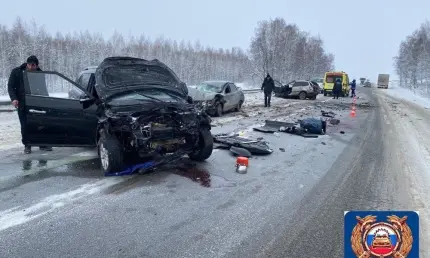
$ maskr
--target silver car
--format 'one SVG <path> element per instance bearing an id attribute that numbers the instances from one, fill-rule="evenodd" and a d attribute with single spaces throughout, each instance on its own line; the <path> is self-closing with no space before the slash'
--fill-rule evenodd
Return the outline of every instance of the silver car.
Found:
<path id="1" fill-rule="evenodd" d="M 302 100 L 306 99 L 307 98 L 314 100 L 315 100 L 317 96 L 320 92 L 320 89 L 317 83 L 311 81 L 303 80 L 296 80 L 298 81 L 293 81 L 285 85 L 281 86 L 277 86 L 275 82 L 275 95 L 276 97 L 287 98 L 298 98 Z"/>
<path id="2" fill-rule="evenodd" d="M 240 87 L 236 86 L 233 82 L 227 81 L 205 81 L 195 87 L 188 87 L 188 95 L 192 98 L 195 103 L 200 103 L 205 106 L 206 111 L 209 115 L 214 116 L 222 116 L 223 113 L 227 111 L 239 111 L 241 107 L 245 100 L 244 94 Z"/>

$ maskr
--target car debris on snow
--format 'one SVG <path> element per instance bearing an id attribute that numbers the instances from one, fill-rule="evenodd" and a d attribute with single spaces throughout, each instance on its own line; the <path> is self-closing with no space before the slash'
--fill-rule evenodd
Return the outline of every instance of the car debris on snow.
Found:
<path id="1" fill-rule="evenodd" d="M 246 157 L 251 157 L 252 155 L 253 154 L 249 151 L 247 149 L 234 146 L 231 146 L 230 149 L 231 153 L 235 155 L 235 156 Z"/>
<path id="2" fill-rule="evenodd" d="M 297 121 L 297 123 L 285 122 L 266 120 L 264 125 L 261 127 L 257 127 L 253 128 L 253 130 L 266 133 L 275 133 L 278 137 L 279 133 L 277 132 L 283 132 L 292 134 L 299 135 L 306 138 L 315 138 L 319 136 L 317 135 L 325 134 L 326 130 L 326 121 L 321 119 L 313 118 L 308 118 Z"/>
<path id="3" fill-rule="evenodd" d="M 282 122 L 279 121 L 265 120 L 265 124 L 261 127 L 257 127 L 253 128 L 253 130 L 266 133 L 274 133 L 279 131 L 281 127 L 291 127 L 295 125 L 296 125 L 296 123 Z"/>
<path id="4" fill-rule="evenodd" d="M 327 112 L 328 111 L 321 110 L 321 112 L 322 116 L 327 117 L 334 118 L 336 114 L 335 113 L 331 111 Z"/>
<path id="5" fill-rule="evenodd" d="M 230 135 L 226 134 L 214 134 L 213 139 L 214 143 L 216 143 L 218 147 L 231 149 L 231 147 L 236 147 L 244 149 L 248 151 L 252 154 L 259 155 L 267 155 L 272 153 L 273 151 L 264 140 L 258 140 L 250 139 L 242 137 L 237 134 Z M 237 151 L 238 149 L 236 148 L 232 151 Z"/>

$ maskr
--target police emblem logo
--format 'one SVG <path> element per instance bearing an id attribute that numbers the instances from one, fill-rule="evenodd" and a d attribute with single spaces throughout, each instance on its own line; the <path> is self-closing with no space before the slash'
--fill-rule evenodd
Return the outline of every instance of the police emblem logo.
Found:
<path id="1" fill-rule="evenodd" d="M 348 234 L 351 238 L 349 239 L 351 252 L 345 249 L 345 257 L 350 257 L 371 258 L 376 257 L 380 258 L 389 257 L 397 258 L 404 257 L 417 257 L 418 247 L 418 215 L 414 212 L 405 216 L 405 212 L 401 212 L 400 216 L 394 212 L 379 212 L 357 212 L 361 215 L 355 214 L 354 219 L 350 213 L 348 224 L 356 224 L 347 226 L 347 213 L 345 216 L 345 242 Z M 416 232 L 413 231 L 408 223 L 410 219 Z M 408 215 L 414 218 L 408 219 Z"/>

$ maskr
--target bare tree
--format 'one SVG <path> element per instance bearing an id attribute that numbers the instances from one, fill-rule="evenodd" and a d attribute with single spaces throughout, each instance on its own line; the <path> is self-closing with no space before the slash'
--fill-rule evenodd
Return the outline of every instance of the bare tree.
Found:
<path id="1" fill-rule="evenodd" d="M 396 71 L 399 76 L 401 86 L 407 88 L 414 90 L 419 90 L 423 93 L 430 95 L 430 22 L 424 22 L 418 29 L 414 31 L 402 41 L 399 47 L 398 54 L 394 59 L 394 66 Z"/>
<path id="2" fill-rule="evenodd" d="M 322 38 L 317 37 L 313 37 L 307 33 L 302 31 L 294 24 L 288 24 L 281 18 L 277 18 L 273 20 L 260 22 L 255 30 L 255 34 L 251 41 L 250 48 L 250 58 L 255 66 L 255 70 L 254 74 L 258 74 L 262 76 L 267 72 L 271 73 L 274 78 L 284 82 L 296 79 L 310 79 L 311 77 L 320 76 L 325 72 L 333 68 L 334 56 L 324 51 Z"/>
<path id="3" fill-rule="evenodd" d="M 279 18 L 274 20 L 261 22 L 256 29 L 254 37 L 251 42 L 249 55 L 243 49 L 235 47 L 230 49 L 217 49 L 201 45 L 198 41 L 193 43 L 183 41 L 177 42 L 161 36 L 153 41 L 144 35 L 124 37 L 121 33 L 116 32 L 106 41 L 100 33 L 91 33 L 87 31 L 64 34 L 57 32 L 54 36 L 47 33 L 43 26 L 38 26 L 35 21 L 31 20 L 29 25 L 18 17 L 11 29 L 0 25 L 0 95 L 6 94 L 6 82 L 11 69 L 23 63 L 28 56 L 33 54 L 38 56 L 43 70 L 58 71 L 73 79 L 83 69 L 88 66 L 98 65 L 103 59 L 109 56 L 132 56 L 147 59 L 158 59 L 171 67 L 184 82 L 192 84 L 211 79 L 230 80 L 237 82 L 242 82 L 263 76 L 268 70 L 282 80 L 286 80 L 299 77 L 316 75 L 333 65 L 333 56 L 325 53 L 322 46 L 322 40 L 315 38 L 311 38 L 305 33 L 300 31 L 296 25 L 286 24 L 284 20 Z"/>

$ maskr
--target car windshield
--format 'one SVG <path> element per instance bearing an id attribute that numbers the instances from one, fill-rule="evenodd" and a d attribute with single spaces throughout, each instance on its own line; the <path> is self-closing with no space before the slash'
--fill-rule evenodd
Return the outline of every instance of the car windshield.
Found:
<path id="1" fill-rule="evenodd" d="M 148 84 L 164 85 L 168 86 L 177 84 L 178 82 L 174 76 L 167 70 L 161 67 L 155 66 L 134 66 L 132 67 L 114 67 L 108 68 L 104 71 L 103 75 L 106 86 L 110 88 L 115 88 L 122 87 L 125 85 L 129 86 L 133 85 Z"/>
<path id="2" fill-rule="evenodd" d="M 115 96 L 108 102 L 109 105 L 114 106 L 133 105 L 152 102 L 173 102 L 177 103 L 183 100 L 179 97 L 178 97 L 172 93 L 159 90 L 146 90 L 144 91 L 134 91 Z"/>
<path id="3" fill-rule="evenodd" d="M 203 83 L 199 85 L 198 84 L 196 88 L 201 91 L 210 92 L 218 93 L 221 92 L 222 88 L 222 85 L 213 83 Z"/>
<path id="4" fill-rule="evenodd" d="M 342 77 L 340 76 L 327 76 L 326 78 L 326 82 L 329 83 L 333 83 L 338 79 L 342 80 Z"/>

